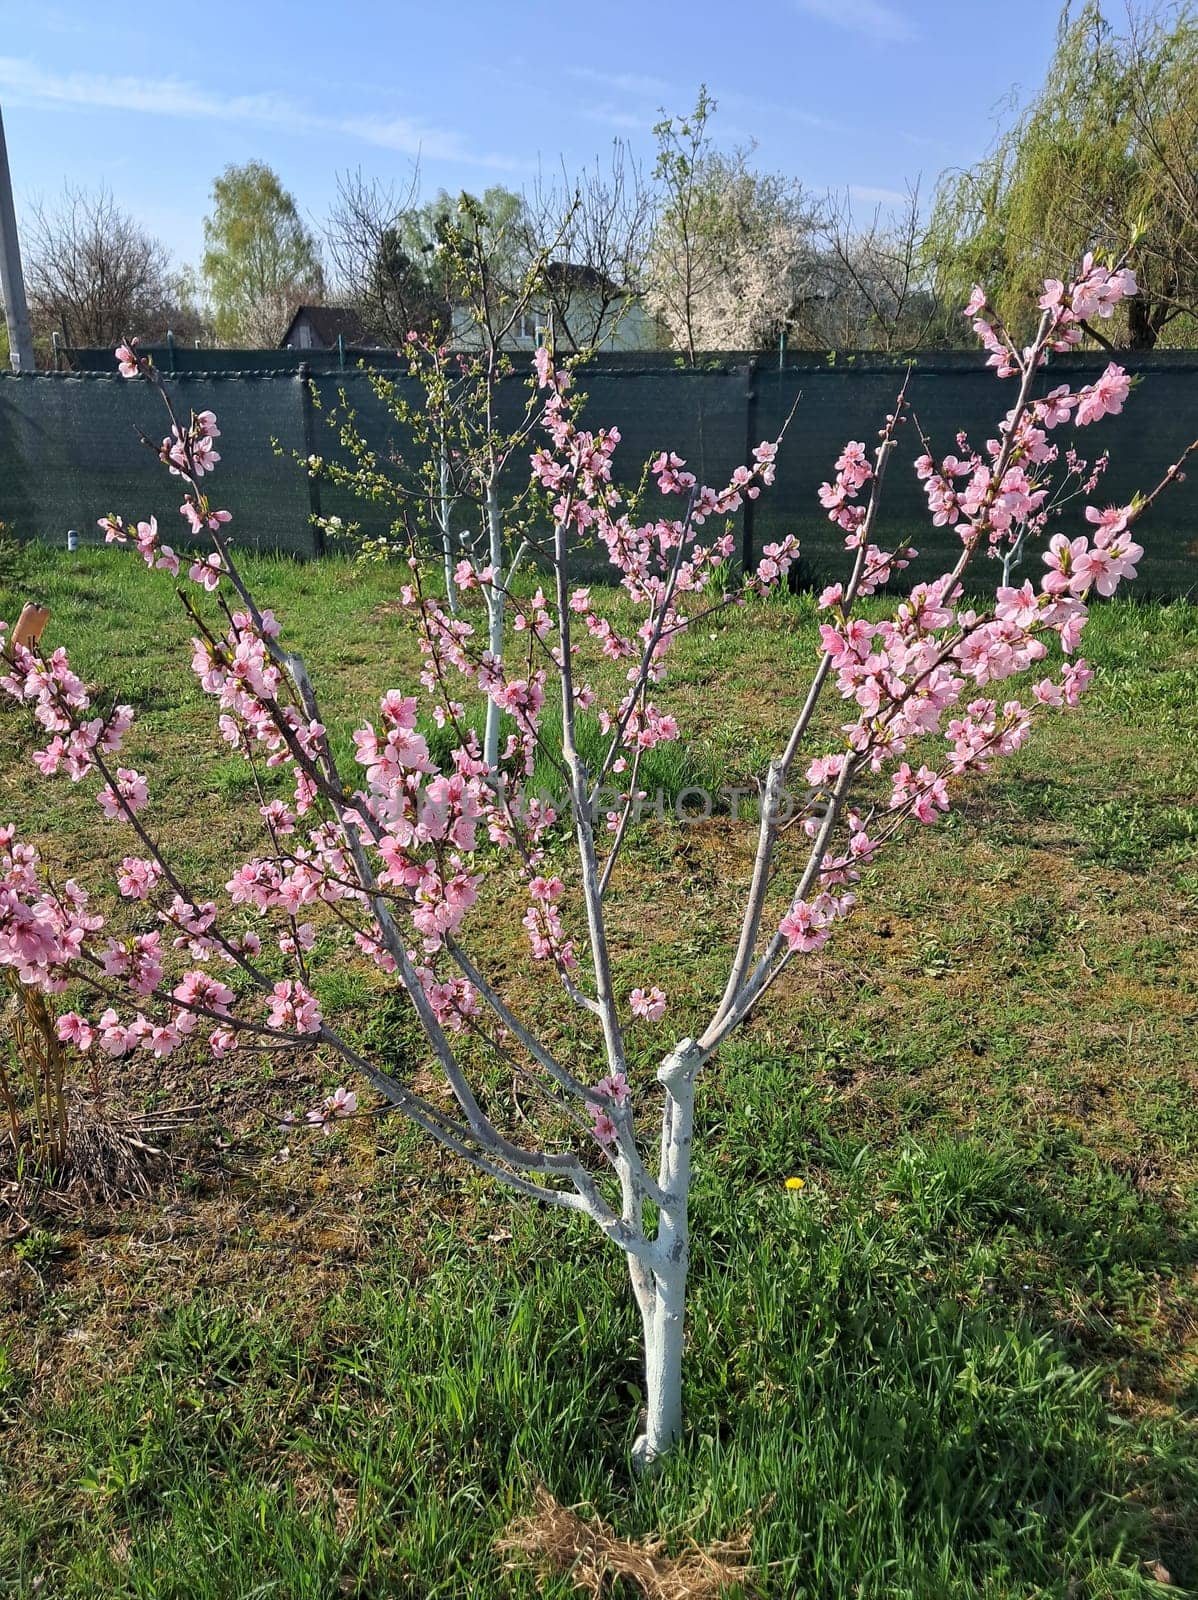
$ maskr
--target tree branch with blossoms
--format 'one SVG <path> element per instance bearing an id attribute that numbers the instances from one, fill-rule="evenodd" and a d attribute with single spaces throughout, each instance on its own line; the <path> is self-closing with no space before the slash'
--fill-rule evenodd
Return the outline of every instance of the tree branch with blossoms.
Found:
<path id="1" fill-rule="evenodd" d="M 481 642 L 468 615 L 448 612 L 424 574 L 441 554 L 411 537 L 402 603 L 421 651 L 423 696 L 452 746 L 439 764 L 419 728 L 419 697 L 390 688 L 354 734 L 353 777 L 338 770 L 312 678 L 237 565 L 229 518 L 206 494 L 220 430 L 209 411 L 180 417 L 158 372 L 130 345 L 117 352 L 123 373 L 158 388 L 170 428 L 157 450 L 181 484 L 187 533 L 208 543 L 188 564 L 185 600 L 196 627 L 191 664 L 226 741 L 252 761 L 264 841 L 259 855 L 229 864 L 223 889 L 208 898 L 166 858 L 150 826 L 147 780 L 118 761 L 134 719 L 128 706 L 99 712 L 65 652 L 0 634 L 1 689 L 47 740 L 32 757 L 42 775 L 95 786 L 103 814 L 137 841 L 116 874 L 116 895 L 157 918 L 154 931 L 124 936 L 74 878 L 57 890 L 11 825 L 0 830 L 0 962 L 45 994 L 81 997 L 57 1019 L 60 1036 L 86 1053 L 318 1049 L 448 1149 L 522 1196 L 585 1214 L 625 1256 L 645 1342 L 646 1408 L 633 1459 L 644 1467 L 679 1439 L 695 1088 L 701 1070 L 786 973 L 823 946 L 854 909 L 861 875 L 906 827 L 933 824 L 952 807 L 954 786 L 1022 746 L 1038 719 L 1077 704 L 1093 674 L 1077 652 L 1091 600 L 1132 579 L 1143 551 L 1130 532 L 1185 462 L 1125 507 L 1086 506 L 1079 532 L 1050 531 L 1097 480 L 1072 451 L 1060 459 L 1050 433 L 1067 420 L 1083 428 L 1122 411 L 1131 380 L 1112 364 L 1096 382 L 1034 398 L 1035 378 L 1054 351 L 1074 344 L 1080 323 L 1136 289 L 1129 272 L 1087 261 L 1075 282 L 1047 285 L 1036 341 L 1017 351 L 977 289 L 967 308 L 999 378 L 1018 378 L 1015 401 L 985 445 L 936 458 L 928 442 L 916 464 L 934 524 L 954 527 L 962 548 L 950 570 L 916 584 L 882 621 L 859 611 L 919 556 L 909 544 L 879 545 L 885 474 L 912 409 L 905 385 L 871 448 L 849 441 L 819 499 L 844 535 L 849 572 L 820 595 L 820 648 L 788 738 L 762 779 L 758 841 L 720 996 L 686 998 L 710 1013 L 706 1027 L 666 1048 L 653 1084 L 629 1070 L 629 1032 L 666 1023 L 671 998 L 648 970 L 626 992 L 615 974 L 637 969 L 636 952 L 614 929 L 643 756 L 683 732 L 667 701 L 669 651 L 700 615 L 756 599 L 784 580 L 798 550 L 793 538 L 768 547 L 755 573 L 734 575 L 729 518 L 773 481 L 778 440 L 763 441 L 723 488 L 704 487 L 668 449 L 649 462 L 647 479 L 676 514 L 649 514 L 612 481 L 619 430 L 583 428 L 569 373 L 543 348 L 534 363 L 540 432 L 523 498 L 549 530 L 536 536 L 551 579 L 527 601 L 504 592 L 510 636 L 496 651 L 489 603 Z M 318 926 L 347 942 L 407 996 L 412 1026 L 444 1083 L 443 1103 L 415 1092 L 393 1060 L 362 1049 L 323 1015 L 309 960 Z M 489 959 L 479 911 L 490 885 L 527 935 L 530 958 L 546 979 L 543 1007 L 525 1015 Z M 493 1060 L 538 1094 L 546 1120 L 533 1131 L 508 1128 L 473 1069 Z M 1044 544 L 1042 577 L 967 601 L 966 579 L 988 556 Z M 106 539 L 177 579 L 186 562 L 163 542 L 156 523 L 104 517 Z M 605 548 L 621 605 L 571 577 L 582 540 Z M 568 1050 L 548 1042 L 546 1019 L 554 989 L 578 1007 L 582 1021 Z M 515 730 L 493 751 L 471 730 L 469 696 L 510 717 Z M 325 1131 L 359 1112 L 359 1090 L 339 1084 L 307 1116 Z M 549 756 L 565 787 L 559 804 L 532 791 L 537 754 Z M 811 795 L 799 813 L 783 816 L 785 784 L 802 761 Z M 846 708 L 835 736 L 813 745 L 817 712 L 827 698 Z M 601 817 L 603 783 L 614 774 L 628 779 L 623 805 Z M 290 796 L 268 800 L 264 771 L 287 774 Z M 584 718 L 599 727 L 602 753 L 587 765 Z M 1017 676 L 1031 684 L 1022 700 L 996 690 Z M 544 713 L 560 713 L 560 740 Z"/>

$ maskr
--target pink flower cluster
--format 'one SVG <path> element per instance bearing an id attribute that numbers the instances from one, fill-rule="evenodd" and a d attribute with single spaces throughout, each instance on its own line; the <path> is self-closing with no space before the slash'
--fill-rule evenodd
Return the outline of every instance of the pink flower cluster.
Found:
<path id="1" fill-rule="evenodd" d="M 864 507 L 856 503 L 860 492 L 873 477 L 873 469 L 868 459 L 865 445 L 859 441 L 850 441 L 835 462 L 836 473 L 832 483 L 824 482 L 819 488 L 819 498 L 830 518 L 848 533 L 855 533 L 865 520 L 866 511 Z"/>
<path id="2" fill-rule="evenodd" d="M 1037 345 L 1018 351 L 980 285 L 975 285 L 964 311 L 981 343 L 988 350 L 988 362 L 1002 378 L 1024 373 L 1028 363 L 1043 364 L 1050 352 L 1065 352 L 1079 343 L 1085 331 L 1083 324 L 1096 315 L 1108 320 L 1120 302 L 1139 293 L 1134 273 L 1126 267 L 1108 268 L 1096 262 L 1092 252 L 1085 255 L 1077 278 L 1069 284 L 1057 279 L 1045 280 L 1044 293 L 1038 303 L 1045 316 Z"/>
<path id="3" fill-rule="evenodd" d="M 593 1092 L 602 1099 L 588 1100 L 587 1105 L 592 1117 L 594 1137 L 602 1144 L 611 1144 L 617 1137 L 618 1129 L 609 1108 L 618 1110 L 629 1103 L 629 1087 L 624 1073 L 613 1073 L 602 1078 L 595 1084 Z"/>
<path id="4" fill-rule="evenodd" d="M 654 1022 L 658 1021 L 664 1016 L 667 1005 L 667 996 L 656 984 L 649 989 L 633 988 L 630 997 L 630 1006 L 633 1015 Z"/>
<path id="5" fill-rule="evenodd" d="M 795 899 L 779 924 L 779 932 L 783 937 L 789 951 L 807 954 L 819 952 L 826 943 L 836 920 L 847 915 L 855 902 L 852 896 L 837 897 L 822 891 L 810 901 L 800 898 Z"/>
<path id="6" fill-rule="evenodd" d="M 121 517 L 111 514 L 98 520 L 98 526 L 104 530 L 106 543 L 123 545 L 130 544 L 135 547 L 147 566 L 166 571 L 173 577 L 177 577 L 180 569 L 179 558 L 171 547 L 161 543 L 156 516 L 135 524 L 130 528 Z"/>
<path id="7" fill-rule="evenodd" d="M 283 980 L 273 986 L 268 1019 L 269 1027 L 283 1032 L 318 1033 L 322 1025 L 322 1018 L 318 1002 L 313 994 L 298 980 Z"/>
<path id="8" fill-rule="evenodd" d="M 0 623 L 0 692 L 29 709 L 41 729 L 52 734 L 49 744 L 33 753 L 34 764 L 47 777 L 64 770 L 72 782 L 79 782 L 120 752 L 135 717 L 131 706 L 117 705 L 105 716 L 90 716 L 91 698 L 87 688 L 72 669 L 66 650 L 60 647 L 45 658 L 12 641 L 5 645 L 5 625 Z M 133 770 L 117 769 L 117 790 L 133 811 L 146 804 L 146 781 Z M 120 814 L 122 807 L 112 789 L 107 786 L 98 799 L 107 816 Z"/>
<path id="9" fill-rule="evenodd" d="M 565 887 L 563 881 L 557 876 L 549 878 L 539 875 L 532 878 L 527 887 L 531 902 L 522 920 L 522 924 L 527 931 L 534 960 L 552 960 L 566 973 L 577 969 L 578 961 L 573 942 L 565 936 L 558 905 Z"/>
<path id="10" fill-rule="evenodd" d="M 1050 514 L 1048 469 L 1057 461 L 1059 452 L 1047 435 L 1071 417 L 1080 427 L 1120 413 L 1132 383 L 1125 370 L 1111 362 L 1095 382 L 1074 391 L 1062 384 L 1018 414 L 1010 412 L 1004 420 L 999 438 L 988 441 L 984 452 L 969 449 L 963 435 L 958 438 L 960 454 L 948 454 L 938 462 L 927 452 L 916 461 L 916 474 L 923 482 L 934 526 L 954 526 L 965 544 L 971 547 L 984 538 L 993 546 L 1011 547 L 1043 530 Z M 1084 492 L 1091 492 L 1106 460 L 1102 459 L 1092 473 L 1072 449 L 1066 454 L 1069 474 Z M 1056 510 L 1065 498 L 1058 492 Z"/>
<path id="11" fill-rule="evenodd" d="M 850 761 L 856 770 L 891 771 L 886 821 L 869 829 L 856 812 L 848 812 L 848 849 L 824 855 L 819 876 L 825 898 L 796 900 L 778 927 L 789 951 L 820 949 L 835 915 L 825 891 L 856 880 L 858 866 L 870 860 L 906 817 L 930 824 L 950 809 L 949 778 L 985 770 L 995 757 L 1018 749 L 1029 734 L 1034 709 L 1075 706 L 1093 676 L 1085 661 L 1068 659 L 1078 648 L 1092 591 L 1107 597 L 1134 575 L 1143 551 L 1128 531 L 1139 507 L 1085 508 L 1093 534 L 1050 538 L 1040 585 L 999 586 L 990 612 L 963 606 L 959 574 L 980 540 L 1011 545 L 1044 529 L 1050 490 L 1048 471 L 1059 455 L 1047 434 L 1070 417 L 1082 425 L 1119 413 L 1131 386 L 1126 373 L 1111 363 L 1097 381 L 1074 392 L 1065 385 L 1008 413 L 998 437 L 978 453 L 960 436 L 957 453 L 936 462 L 926 453 L 916 462 L 934 524 L 957 526 L 966 550 L 955 571 L 915 588 L 891 619 L 875 623 L 847 614 L 845 586 L 833 585 L 820 598 L 824 610 L 841 609 L 840 621 L 823 624 L 820 640 L 842 696 L 855 705 L 855 719 L 842 725 L 847 751 L 817 758 L 809 766 L 808 781 L 832 792 Z M 1022 355 L 1010 347 L 979 289 L 966 308 L 1000 372 L 1037 365 L 1047 350 L 1074 344 L 1081 319 L 1107 315 L 1136 285 L 1129 273 L 1098 268 L 1089 257 L 1075 285 L 1047 284 L 1040 344 Z M 837 461 L 837 479 L 820 491 L 832 518 L 857 529 L 865 515 L 852 501 L 870 476 L 862 445 L 851 444 Z M 977 696 L 977 690 L 1026 671 L 1045 659 L 1052 638 L 1065 656 L 1059 676 L 1042 678 L 1032 686 L 1032 705 Z M 949 745 L 940 764 L 904 760 L 909 746 L 937 734 Z M 1071 450 L 1066 461 L 1068 475 L 1089 493 L 1104 462 L 1091 473 Z M 809 838 L 820 836 L 819 815 L 803 823 Z"/>
<path id="12" fill-rule="evenodd" d="M 357 1112 L 358 1100 L 355 1092 L 342 1085 L 323 1098 L 319 1105 L 305 1112 L 304 1123 L 311 1128 L 320 1128 L 323 1134 L 328 1135 L 334 1132 L 336 1123 L 354 1116 Z M 287 1113 L 281 1120 L 281 1125 L 286 1131 L 298 1125 L 299 1120 L 294 1113 Z"/>
<path id="13" fill-rule="evenodd" d="M 611 864 L 625 834 L 643 754 L 681 734 L 659 691 L 673 641 L 702 617 L 783 582 L 799 551 L 793 536 L 766 546 L 755 572 L 732 577 L 733 534 L 726 521 L 774 479 L 777 441 L 762 442 L 718 490 L 701 485 L 682 457 L 663 450 L 650 463 L 646 482 L 679 512 L 660 516 L 615 486 L 619 430 L 581 428 L 569 376 L 541 349 L 534 358 L 546 442 L 531 455 L 531 482 L 560 546 L 584 540 L 600 545 L 636 614 L 632 623 L 603 614 L 597 589 L 547 585 L 528 598 L 505 596 L 515 648 L 480 640 L 468 613 L 450 616 L 425 589 L 421 552 L 413 548 L 401 602 L 417 623 L 423 688 L 449 756 L 434 762 L 416 698 L 392 689 L 353 734 L 353 781 L 343 780 L 301 668 L 280 649 L 278 621 L 249 600 L 224 534 L 230 514 L 212 508 L 199 483 L 218 466 L 216 417 L 205 411 L 173 423 L 160 457 L 184 486 L 183 517 L 212 546 L 190 561 L 191 581 L 219 598 L 193 640 L 192 667 L 229 745 L 252 765 L 265 837 L 261 852 L 229 865 L 221 906 L 191 891 L 161 857 L 141 816 L 150 801 L 145 776 L 117 762 L 133 718 L 127 706 L 99 715 L 66 656 L 0 642 L 0 690 L 28 713 L 47 740 L 33 757 L 43 774 L 96 779 L 99 805 L 139 840 L 113 873 L 134 925 L 115 933 L 74 879 L 54 889 L 12 827 L 0 828 L 0 962 L 52 995 L 76 982 L 96 1000 L 57 1019 L 64 1043 L 116 1057 L 138 1049 L 162 1058 L 202 1035 L 217 1058 L 255 1037 L 266 1046 L 334 1044 L 308 965 L 324 934 L 348 940 L 389 975 L 401 971 L 432 1037 L 471 1029 L 490 994 L 452 965 L 464 923 L 479 899 L 490 846 L 506 854 L 528 895 L 523 920 L 534 960 L 552 962 L 571 997 L 592 1010 L 564 882 L 547 859 L 555 807 L 529 787 L 542 753 L 567 773 L 573 804 L 593 803 L 611 774 L 628 774 L 625 809 L 610 813 Z M 836 748 L 809 761 L 807 777 L 823 798 L 798 819 L 811 848 L 808 868 L 773 930 L 766 962 L 819 951 L 856 903 L 852 887 L 908 819 L 931 825 L 950 810 L 950 783 L 1021 747 L 1038 713 L 1076 705 L 1093 675 L 1076 655 L 1090 600 L 1133 578 L 1143 551 L 1130 534 L 1142 503 L 1084 511 L 1089 532 L 1050 539 L 1040 580 L 1001 585 L 989 606 L 968 604 L 961 575 L 975 551 L 1021 549 L 1064 504 L 1050 479 L 1060 455 L 1052 430 L 1120 414 L 1131 384 L 1114 363 L 1093 383 L 1017 403 L 981 450 L 959 435 L 954 453 L 917 462 L 934 525 L 957 528 L 963 548 L 954 569 L 913 589 L 885 621 L 855 616 L 853 605 L 906 567 L 918 552 L 872 544 L 883 464 L 905 413 L 905 394 L 871 458 L 861 440 L 847 443 L 819 497 L 853 555 L 852 577 L 821 595 L 823 666 L 847 710 Z M 1042 333 L 1029 351 L 1017 351 L 979 289 L 967 308 L 998 372 L 1026 375 L 1136 289 L 1131 274 L 1086 260 L 1076 282 L 1046 284 Z M 602 1146 L 626 1139 L 629 1083 L 614 1071 L 590 1090 L 574 1085 Z M 490 771 L 451 682 L 456 674 L 508 718 L 498 768 Z M 603 743 L 587 762 L 541 732 L 554 683 Z M 103 518 L 106 539 L 176 577 L 180 559 L 160 540 L 156 522 Z M 629 993 L 631 1017 L 657 1023 L 668 1009 L 664 989 L 647 981 Z M 340 1087 L 305 1117 L 325 1130 L 356 1111 L 356 1095 Z M 457 568 L 458 588 L 494 594 L 502 575 L 467 558 Z M 1044 666 L 1052 648 L 1062 659 L 1021 698 L 1005 698 L 995 686 Z M 1100 473 L 1065 451 L 1065 480 L 1088 498 Z M 587 679 L 594 663 L 617 663 L 621 683 L 606 702 Z M 154 375 L 132 343 L 117 351 L 124 376 Z M 848 798 L 852 783 L 878 777 L 875 804 Z M 412 361 L 448 359 L 415 341 Z M 607 888 L 587 876 L 588 905 Z M 518 1025 L 500 1011 L 506 1040 Z"/>

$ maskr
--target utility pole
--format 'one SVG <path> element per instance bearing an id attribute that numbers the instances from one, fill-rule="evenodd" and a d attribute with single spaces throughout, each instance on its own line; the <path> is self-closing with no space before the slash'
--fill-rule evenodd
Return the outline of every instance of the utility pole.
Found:
<path id="1" fill-rule="evenodd" d="M 0 114 L 0 294 L 3 298 L 9 335 L 11 366 L 16 373 L 34 373 L 35 367 L 32 337 L 26 298 L 2 118 Z"/>

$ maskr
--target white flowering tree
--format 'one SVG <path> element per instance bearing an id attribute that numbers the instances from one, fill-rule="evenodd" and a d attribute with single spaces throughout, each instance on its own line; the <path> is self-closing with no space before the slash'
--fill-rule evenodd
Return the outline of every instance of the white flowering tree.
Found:
<path id="1" fill-rule="evenodd" d="M 329 1129 L 371 1094 L 523 1200 L 583 1214 L 624 1257 L 643 1329 L 646 1408 L 633 1459 L 643 1467 L 680 1438 L 695 1083 L 724 1042 L 852 911 L 857 877 L 905 826 L 933 823 L 951 807 L 954 785 L 1023 745 L 1038 721 L 1077 703 L 1092 675 L 1077 651 L 1091 600 L 1133 577 L 1141 549 L 1130 532 L 1181 463 L 1144 496 L 1109 510 L 1087 505 L 1071 531 L 1051 531 L 1087 471 L 1052 435 L 1068 419 L 1083 427 L 1122 410 L 1131 382 L 1114 364 L 1094 383 L 1034 394 L 1043 363 L 1136 288 L 1129 272 L 1086 261 L 1074 283 L 1049 282 L 1034 343 L 1017 349 L 976 290 L 967 309 L 998 373 L 1013 389 L 991 441 L 917 462 L 934 521 L 957 530 L 961 551 L 951 568 L 915 585 L 882 621 L 858 608 L 917 554 L 878 543 L 882 481 L 907 409 L 902 396 L 871 449 L 849 442 L 820 498 L 845 535 L 847 576 L 821 594 L 820 649 L 786 744 L 764 773 L 757 848 L 720 994 L 686 996 L 688 1011 L 706 1005 L 703 1029 L 666 1044 L 651 1082 L 629 1070 L 631 1030 L 668 1026 L 670 999 L 651 970 L 627 993 L 614 980 L 612 920 L 645 752 L 681 734 L 665 700 L 670 647 L 687 627 L 784 579 L 797 545 L 768 546 L 757 572 L 730 579 L 728 517 L 772 482 L 777 441 L 763 441 L 724 487 L 705 488 L 667 451 L 649 466 L 672 514 L 636 519 L 611 481 L 618 431 L 582 427 L 567 378 L 543 348 L 535 357 L 542 442 L 530 462 L 546 528 L 548 580 L 531 598 L 503 595 L 520 648 L 500 653 L 430 592 L 422 547 L 414 539 L 403 603 L 422 650 L 421 694 L 449 736 L 450 756 L 438 765 L 416 724 L 421 696 L 391 687 L 356 732 L 353 772 L 338 768 L 310 675 L 236 562 L 227 514 L 207 494 L 219 431 L 211 412 L 177 416 L 158 373 L 130 346 L 118 351 L 123 375 L 156 384 L 171 414 L 161 457 L 183 487 L 182 516 L 208 549 L 180 559 L 152 520 L 103 519 L 109 541 L 194 584 L 192 671 L 215 704 L 221 732 L 256 768 L 283 769 L 288 798 L 261 798 L 262 846 L 213 893 L 192 882 L 158 842 L 145 777 L 120 761 L 134 713 L 100 701 L 73 671 L 65 647 L 2 635 L 4 695 L 39 728 L 36 770 L 88 787 L 129 843 L 114 888 L 138 909 L 138 933 L 78 879 L 52 880 L 13 824 L 0 828 L 0 962 L 61 1004 L 57 1033 L 79 1049 L 109 1055 L 313 1047 L 343 1080 L 308 1117 Z M 403 991 L 445 1091 L 424 1095 L 323 1013 L 308 956 L 322 922 Z M 470 918 L 487 878 L 525 931 L 544 980 L 577 1007 L 583 1026 L 567 1052 L 497 978 Z M 504 1062 L 539 1097 L 544 1116 L 512 1128 L 470 1070 L 486 1057 Z M 1000 564 L 986 561 L 1018 541 L 1045 546 L 1038 579 L 970 601 Z M 571 582 L 572 549 L 581 533 L 605 546 L 623 604 Z M 481 693 L 512 729 L 491 760 L 466 720 L 466 701 Z M 529 792 L 535 760 L 548 761 L 561 782 L 558 806 Z M 815 712 L 824 696 L 841 703 L 840 731 L 815 743 Z M 788 822 L 781 800 L 795 773 L 810 787 L 807 809 Z M 582 718 L 598 721 L 602 753 L 588 762 L 579 751 Z M 604 816 L 599 796 L 616 774 L 625 794 Z M 601 693 L 603 663 L 618 667 L 619 691 Z M 501 575 L 479 569 L 466 580 L 495 587 Z M 635 969 L 635 950 L 619 947 L 619 971 Z"/>

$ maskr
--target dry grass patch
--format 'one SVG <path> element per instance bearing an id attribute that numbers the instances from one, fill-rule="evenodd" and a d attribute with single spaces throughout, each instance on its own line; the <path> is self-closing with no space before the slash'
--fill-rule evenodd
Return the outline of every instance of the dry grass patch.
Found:
<path id="1" fill-rule="evenodd" d="M 648 1600 L 714 1600 L 734 1594 L 747 1600 L 761 1592 L 755 1585 L 748 1560 L 749 1544 L 747 1536 L 704 1548 L 693 1544 L 682 1555 L 668 1556 L 666 1539 L 650 1536 L 637 1540 L 618 1537 L 599 1516 L 581 1517 L 578 1510 L 562 1506 L 546 1488 L 537 1487 L 533 1512 L 516 1520 L 496 1542 L 495 1550 L 509 1557 L 509 1571 L 529 1564 L 543 1574 L 565 1574 L 577 1590 L 598 1600 L 617 1593 L 616 1585 L 623 1580 Z"/>

